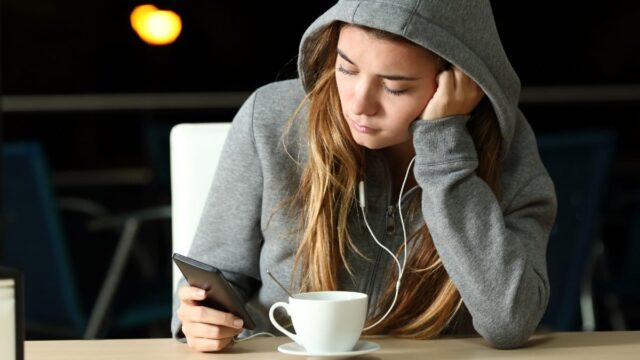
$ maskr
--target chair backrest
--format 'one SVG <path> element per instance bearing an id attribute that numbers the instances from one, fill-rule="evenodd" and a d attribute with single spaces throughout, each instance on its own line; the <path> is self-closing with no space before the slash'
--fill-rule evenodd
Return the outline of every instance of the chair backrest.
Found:
<path id="1" fill-rule="evenodd" d="M 602 199 L 604 195 L 612 162 L 615 143 L 615 136 L 612 132 L 601 131 L 595 132 L 568 133 L 543 135 L 537 138 L 541 157 L 555 185 L 558 201 L 558 215 L 550 237 L 547 252 L 548 271 L 551 289 L 551 295 L 548 307 L 541 324 L 558 331 L 572 331 L 581 330 L 580 319 L 580 292 L 588 265 L 591 248 L 598 234 Z"/>
<path id="2" fill-rule="evenodd" d="M 45 156 L 39 144 L 34 142 L 22 142 L 18 143 L 5 143 L 2 148 L 3 166 L 4 252 L 0 261 L 5 265 L 23 271 L 25 284 L 25 314 L 28 331 L 65 334 L 78 337 L 82 332 L 86 318 L 80 306 L 75 280 L 57 206 L 50 181 L 49 172 Z"/>
<path id="3" fill-rule="evenodd" d="M 227 123 L 200 123 L 196 124 L 178 124 L 172 128 L 170 135 L 171 178 L 172 208 L 172 247 L 174 252 L 186 254 L 190 248 L 211 184 L 225 140 L 231 124 Z M 174 263 L 173 268 L 173 286 L 175 292 L 180 273 Z"/>

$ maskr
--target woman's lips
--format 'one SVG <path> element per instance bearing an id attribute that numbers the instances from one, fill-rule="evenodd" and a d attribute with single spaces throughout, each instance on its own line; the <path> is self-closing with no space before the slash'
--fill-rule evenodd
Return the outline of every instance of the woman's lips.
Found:
<path id="1" fill-rule="evenodd" d="M 366 126 L 360 125 L 354 121 L 351 121 L 355 130 L 361 133 L 368 134 L 374 133 L 378 131 L 380 131 Z"/>

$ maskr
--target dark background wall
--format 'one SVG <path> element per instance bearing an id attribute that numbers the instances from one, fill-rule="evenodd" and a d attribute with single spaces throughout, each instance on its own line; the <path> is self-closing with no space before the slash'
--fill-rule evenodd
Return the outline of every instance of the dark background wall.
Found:
<path id="1" fill-rule="evenodd" d="M 237 91 L 248 92 L 270 81 L 295 76 L 295 60 L 299 39 L 310 22 L 333 2 L 329 1 L 312 1 L 303 6 L 291 1 L 245 3 L 208 1 L 162 1 L 155 4 L 180 13 L 184 23 L 183 33 L 174 44 L 166 47 L 152 47 L 143 43 L 129 26 L 129 15 L 134 6 L 142 2 L 130 1 L 81 2 L 66 0 L 49 1 L 33 0 L 3 0 L 1 17 L 3 30 L 2 41 L 3 52 L 2 67 L 4 95 L 12 96 L 42 94 L 161 93 Z M 637 2 L 613 1 L 601 6 L 549 1 L 525 2 L 493 1 L 496 20 L 506 51 L 522 81 L 525 97 L 530 88 L 536 86 L 552 87 L 566 85 L 632 85 L 640 83 L 640 72 L 635 68 L 640 61 L 640 30 L 636 20 L 640 7 Z M 113 136 L 137 136 L 133 128 L 119 125 L 132 125 L 131 118 L 167 116 L 178 117 L 164 113 L 120 112 L 116 114 L 83 113 L 79 114 L 34 114 L 28 110 L 7 114 L 7 136 L 23 136 L 32 131 L 50 133 L 54 123 L 57 128 L 70 122 L 74 133 L 82 132 L 85 136 L 54 145 L 62 150 L 61 156 L 54 155 L 54 163 L 69 168 L 99 166 L 140 165 L 131 154 L 139 150 L 134 140 L 113 149 L 108 142 Z M 527 113 L 534 127 L 544 130 L 548 127 L 580 127 L 603 121 L 596 113 L 610 118 L 615 110 L 617 122 L 633 115 L 636 108 L 622 97 L 598 106 L 592 115 L 592 106 L 611 95 L 611 91 L 601 91 L 593 101 L 580 104 L 592 116 L 585 117 L 578 113 L 566 113 L 556 107 L 538 116 L 533 108 Z M 205 118 L 229 119 L 232 113 L 219 110 L 219 114 L 196 114 Z M 617 89 L 632 100 L 638 97 L 638 87 Z M 97 159 L 92 154 L 107 147 L 110 151 Z M 5 101 L 5 109 L 10 112 L 14 97 Z M 81 153 L 87 156 L 72 156 L 69 152 Z M 30 122 L 13 121 L 29 117 Z M 529 111 L 529 102 L 522 105 Z M 109 123 L 108 129 L 100 126 Z"/>
<path id="2" fill-rule="evenodd" d="M 32 139 L 43 144 L 50 166 L 53 186 L 58 197 L 82 197 L 97 201 L 116 214 L 170 203 L 167 135 L 171 125 L 182 122 L 229 121 L 237 110 L 238 100 L 225 106 L 214 105 L 216 94 L 234 92 L 241 98 L 265 83 L 294 76 L 299 38 L 310 23 L 334 1 L 221 2 L 201 0 L 152 2 L 159 7 L 174 10 L 183 18 L 183 32 L 172 46 L 154 47 L 144 44 L 129 26 L 129 16 L 137 1 L 4 0 L 0 4 L 1 38 L 1 85 L 4 109 L 2 122 L 4 142 Z M 492 1 L 498 29 L 507 53 L 523 84 L 522 109 L 538 134 L 612 130 L 617 136 L 616 151 L 602 208 L 602 237 L 615 275 L 629 270 L 620 265 L 629 245 L 629 233 L 638 220 L 634 216 L 640 202 L 640 120 L 640 46 L 640 1 L 613 1 L 598 3 L 547 1 Z M 100 246 L 86 244 L 87 232 L 79 230 L 82 220 L 65 215 L 69 240 L 86 306 L 90 307 L 99 285 L 94 280 L 103 276 L 109 257 L 93 257 L 96 252 L 108 253 L 114 249 L 116 234 L 99 234 L 106 239 Z M 201 106 L 122 107 L 122 101 L 106 100 L 111 106 L 91 108 L 78 107 L 78 95 L 150 94 L 151 98 L 159 94 L 186 94 L 210 95 L 211 103 L 200 101 Z M 138 252 L 151 254 L 152 278 L 169 279 L 170 229 L 167 221 L 145 226 Z M 637 297 L 632 299 L 627 311 L 631 326 L 638 326 Z M 46 101 L 71 104 L 59 110 Z M 127 269 L 135 279 L 140 269 L 135 267 Z M 612 328 L 609 320 L 603 319 L 600 328 Z M 100 270 L 86 271 L 96 261 Z"/>
<path id="3" fill-rule="evenodd" d="M 184 31 L 175 44 L 167 47 L 150 47 L 141 42 L 129 25 L 129 15 L 133 7 L 143 2 L 129 1 L 104 1 L 82 2 L 67 0 L 3 0 L 2 11 L 4 60 L 3 67 L 5 94 L 43 94 L 181 91 L 251 90 L 282 75 L 290 75 L 294 69 L 289 66 L 297 54 L 297 46 L 303 31 L 313 19 L 334 1 L 312 1 L 301 6 L 296 2 L 224 2 L 200 0 L 188 1 L 160 1 L 154 3 L 176 11 L 183 19 Z M 638 21 L 640 5 L 632 1 L 612 1 L 601 7 L 582 3 L 549 1 L 523 2 L 493 1 L 496 20 L 505 48 L 524 86 L 572 84 L 633 84 L 640 81 L 640 72 L 633 70 L 640 60 Z"/>

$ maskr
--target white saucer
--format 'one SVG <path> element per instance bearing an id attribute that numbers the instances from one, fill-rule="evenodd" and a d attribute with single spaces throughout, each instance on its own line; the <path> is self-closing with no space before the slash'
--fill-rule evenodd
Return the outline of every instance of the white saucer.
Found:
<path id="1" fill-rule="evenodd" d="M 285 354 L 306 356 L 323 357 L 347 357 L 361 355 L 373 352 L 379 350 L 380 347 L 377 343 L 368 341 L 358 341 L 355 345 L 352 351 L 342 352 L 316 353 L 310 353 L 306 351 L 304 347 L 294 342 L 287 343 L 279 346 L 277 350 Z"/>

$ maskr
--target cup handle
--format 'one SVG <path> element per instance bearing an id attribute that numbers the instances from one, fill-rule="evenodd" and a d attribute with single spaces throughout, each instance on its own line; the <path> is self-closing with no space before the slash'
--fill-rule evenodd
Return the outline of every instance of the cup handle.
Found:
<path id="1" fill-rule="evenodd" d="M 286 310 L 289 315 L 291 315 L 289 309 L 289 304 L 284 302 L 275 302 L 271 307 L 269 313 L 269 317 L 271 322 L 277 329 L 290 338 L 296 342 L 296 343 L 301 344 L 299 340 L 297 335 L 292 333 L 288 331 L 277 322 L 274 316 L 274 312 L 278 307 L 282 307 Z"/>

